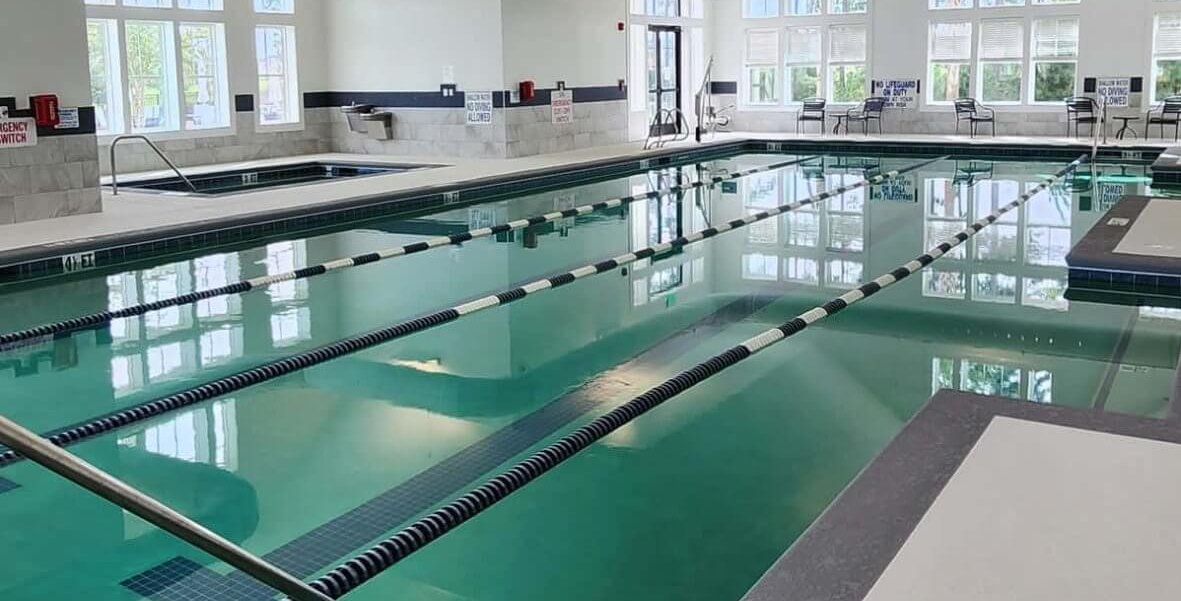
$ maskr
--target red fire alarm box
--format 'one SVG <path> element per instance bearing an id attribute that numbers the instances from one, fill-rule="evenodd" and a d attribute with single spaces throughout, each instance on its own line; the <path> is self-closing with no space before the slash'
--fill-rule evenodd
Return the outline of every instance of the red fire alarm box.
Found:
<path id="1" fill-rule="evenodd" d="M 535 83 L 529 80 L 520 82 L 519 88 L 520 98 L 520 102 L 527 102 L 532 101 L 535 97 Z"/>
<path id="2" fill-rule="evenodd" d="M 30 104 L 33 110 L 36 123 L 38 127 L 53 127 L 59 124 L 60 120 L 59 109 L 59 101 L 56 95 L 49 94 L 30 96 Z"/>

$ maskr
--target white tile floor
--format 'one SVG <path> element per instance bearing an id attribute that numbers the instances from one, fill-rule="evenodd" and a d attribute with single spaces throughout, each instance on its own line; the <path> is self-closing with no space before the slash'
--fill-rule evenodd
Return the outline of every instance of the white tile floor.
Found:
<path id="1" fill-rule="evenodd" d="M 100 213 L 4 226 L 0 226 L 0 252 L 54 245 L 130 232 L 149 232 L 196 224 L 226 217 L 264 214 L 283 208 L 329 205 L 345 199 L 444 185 L 462 181 L 574 165 L 596 160 L 638 155 L 644 153 L 642 142 L 624 144 L 515 159 L 467 159 L 358 155 L 312 155 L 225 165 L 213 165 L 184 170 L 193 173 L 313 160 L 346 159 L 380 162 L 447 164 L 443 168 L 275 190 L 265 190 L 231 197 L 209 198 L 168 197 L 156 194 L 123 193 L 116 197 L 104 192 L 104 211 Z M 781 140 L 804 139 L 834 139 L 871 145 L 883 142 L 1006 144 L 1068 145 L 1087 142 L 1069 138 L 1040 138 L 1008 136 L 968 138 L 964 136 L 918 135 L 852 135 L 832 136 L 734 132 L 711 137 L 706 143 L 720 143 L 745 139 Z M 1164 147 L 1172 144 L 1158 140 L 1113 142 L 1114 146 L 1148 145 Z M 672 147 L 695 147 L 695 142 L 688 141 L 668 145 Z M 155 172 L 151 175 L 170 175 L 166 172 Z"/>
<path id="2" fill-rule="evenodd" d="M 865 599 L 869 601 L 1107 601 L 1118 600 L 1161 601 L 1177 599 L 1181 586 L 1181 537 L 1176 530 L 1181 518 L 1181 445 L 1099 433 L 1000 417 L 994 420 Z"/>

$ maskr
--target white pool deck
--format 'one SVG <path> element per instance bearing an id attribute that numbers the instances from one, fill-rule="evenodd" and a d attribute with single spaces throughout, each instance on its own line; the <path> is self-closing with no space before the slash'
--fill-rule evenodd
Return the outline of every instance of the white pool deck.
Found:
<path id="1" fill-rule="evenodd" d="M 369 163 L 442 164 L 447 166 L 434 169 L 267 190 L 213 198 L 186 197 L 125 191 L 115 196 L 104 190 L 102 213 L 0 226 L 0 253 L 36 248 L 52 247 L 104 237 L 135 233 L 147 234 L 234 217 L 260 216 L 281 209 L 326 207 L 344 200 L 378 194 L 391 194 L 416 189 L 422 190 L 464 182 L 554 168 L 571 167 L 596 161 L 645 155 L 642 141 L 625 144 L 514 159 L 458 159 L 452 158 L 333 154 L 305 155 L 241 163 L 211 165 L 182 169 L 188 174 L 324 160 L 363 161 Z M 1087 139 L 1007 136 L 969 138 L 965 136 L 917 135 L 809 135 L 734 132 L 716 136 L 706 144 L 732 142 L 747 139 L 770 140 L 838 140 L 872 146 L 883 142 L 995 144 L 1066 145 L 1088 144 Z M 1169 147 L 1173 141 L 1157 140 L 1113 140 L 1107 146 Z M 172 175 L 169 171 L 121 175 L 122 181 L 146 177 Z M 665 146 L 669 148 L 688 148 L 696 146 L 691 140 Z"/>

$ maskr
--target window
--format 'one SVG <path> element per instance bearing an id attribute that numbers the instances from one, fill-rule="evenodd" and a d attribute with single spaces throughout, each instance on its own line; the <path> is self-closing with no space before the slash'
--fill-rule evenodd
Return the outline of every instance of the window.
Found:
<path id="1" fill-rule="evenodd" d="M 1152 98 L 1155 103 L 1181 92 L 1181 14 L 1162 14 L 1155 17 L 1154 36 Z"/>
<path id="2" fill-rule="evenodd" d="M 1065 98 L 1075 95 L 1077 79 L 1077 63 L 1079 40 L 1079 22 L 1076 17 L 1035 19 L 1033 23 L 1032 50 L 1032 92 L 1033 101 L 1039 103 L 1053 103 L 1060 102 Z M 1049 3 L 1045 0 L 1035 0 L 1035 4 Z"/>
<path id="3" fill-rule="evenodd" d="M 145 21 L 127 21 L 125 26 L 128 98 L 130 112 L 131 130 L 138 133 L 178 130 L 178 106 L 176 100 L 177 81 L 175 47 L 172 25 L 167 22 Z"/>
<path id="4" fill-rule="evenodd" d="M 183 105 L 186 129 L 203 129 L 229 127 L 230 117 L 228 102 L 229 95 L 226 73 L 224 25 L 216 23 L 193 23 L 180 25 L 184 99 Z"/>
<path id="5" fill-rule="evenodd" d="M 294 14 L 295 10 L 295 0 L 253 0 L 255 12 L 260 13 Z"/>
<path id="6" fill-rule="evenodd" d="M 646 0 L 646 14 L 652 16 L 658 16 L 675 17 L 680 16 L 680 0 Z"/>
<path id="7" fill-rule="evenodd" d="M 1073 4 L 1077 4 L 1081 3 L 1081 0 L 1031 0 L 1032 5 L 1050 5 Z"/>
<path id="8" fill-rule="evenodd" d="M 256 28 L 255 40 L 259 82 L 259 122 L 263 125 L 276 125 L 298 123 L 300 106 L 297 77 L 294 27 L 286 26 L 263 25 Z"/>
<path id="9" fill-rule="evenodd" d="M 980 26 L 980 39 L 979 92 L 984 102 L 1001 103 L 1017 103 L 1021 101 L 1023 73 L 1024 43 L 1024 22 L 1020 20 L 982 20 Z"/>
<path id="10" fill-rule="evenodd" d="M 97 131 L 101 136 L 123 132 L 122 93 L 119 51 L 118 24 L 114 19 L 89 19 L 87 23 L 87 37 L 89 53 L 89 67 L 92 97 L 95 108 Z"/>
<path id="11" fill-rule="evenodd" d="M 85 4 L 110 7 L 96 10 L 87 21 L 87 37 L 91 91 L 96 112 L 96 129 L 100 135 L 179 132 L 225 129 L 231 127 L 231 116 L 226 29 L 223 22 L 187 20 L 202 17 L 196 12 L 216 13 L 224 10 L 225 0 L 87 0 Z"/>
<path id="12" fill-rule="evenodd" d="M 821 49 L 822 45 L 820 27 L 799 27 L 787 29 L 786 84 L 786 98 L 788 103 L 799 103 L 808 98 L 820 96 Z"/>
<path id="13" fill-rule="evenodd" d="M 947 103 L 970 95 L 970 84 L 971 80 L 970 67 L 972 43 L 972 22 L 958 22 L 956 23 L 931 23 L 929 36 L 930 84 L 928 88 L 928 98 L 932 103 Z"/>
<path id="14" fill-rule="evenodd" d="M 1026 0 L 979 0 L 979 6 L 983 8 L 1001 7 L 1022 6 L 1026 4 Z"/>
<path id="15" fill-rule="evenodd" d="M 778 71 L 779 51 L 779 30 L 748 30 L 746 38 L 746 56 L 747 102 L 753 105 L 770 105 L 778 103 L 776 75 Z"/>
<path id="16" fill-rule="evenodd" d="M 867 82 L 866 56 L 867 52 L 867 28 L 861 25 L 837 25 L 829 27 L 829 56 L 828 87 L 830 100 L 837 103 L 855 103 L 864 99 Z"/>
<path id="17" fill-rule="evenodd" d="M 213 11 L 220 11 L 224 9 L 223 0 L 178 0 L 178 7 L 182 9 Z"/>
<path id="18" fill-rule="evenodd" d="M 829 14 L 863 14 L 868 12 L 868 0 L 829 0 Z"/>
<path id="19" fill-rule="evenodd" d="M 973 0 L 931 0 L 929 5 L 931 9 L 964 9 L 973 7 Z M 982 0 L 982 6 L 983 4 L 984 0 Z"/>
<path id="20" fill-rule="evenodd" d="M 823 13 L 823 0 L 787 0 L 787 5 L 786 14 L 793 16 L 804 16 L 819 15 Z"/>
<path id="21" fill-rule="evenodd" d="M 779 0 L 744 0 L 744 18 L 766 18 L 777 17 L 779 14 Z"/>

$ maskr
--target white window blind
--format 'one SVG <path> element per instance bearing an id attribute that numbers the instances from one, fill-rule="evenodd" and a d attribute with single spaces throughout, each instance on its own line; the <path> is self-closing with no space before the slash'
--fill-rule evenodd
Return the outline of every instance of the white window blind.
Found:
<path id="1" fill-rule="evenodd" d="M 980 26 L 980 55 L 982 59 L 990 60 L 1021 59 L 1024 54 L 1024 25 L 1022 20 L 982 20 Z"/>
<path id="2" fill-rule="evenodd" d="M 1078 55 L 1079 32 L 1079 23 L 1077 18 L 1048 18 L 1035 20 L 1033 26 L 1033 51 L 1036 58 L 1074 58 Z"/>
<path id="3" fill-rule="evenodd" d="M 830 56 L 829 60 L 834 63 L 847 62 L 862 62 L 866 60 L 867 33 L 865 26 L 831 26 L 829 33 L 830 38 L 829 43 Z"/>
<path id="4" fill-rule="evenodd" d="M 821 30 L 817 27 L 788 28 L 787 39 L 787 60 L 788 64 L 809 63 L 819 63 L 821 59 Z"/>
<path id="5" fill-rule="evenodd" d="M 1181 14 L 1162 14 L 1157 17 L 1154 45 L 1156 55 L 1181 55 Z"/>
<path id="6" fill-rule="evenodd" d="M 948 61 L 971 60 L 972 22 L 961 22 L 959 23 L 935 23 L 931 25 L 930 46 L 930 57 L 932 61 Z"/>
<path id="7" fill-rule="evenodd" d="M 746 55 L 748 64 L 763 63 L 777 64 L 779 59 L 779 52 L 778 48 L 779 30 L 749 30 L 747 34 L 747 50 Z"/>

